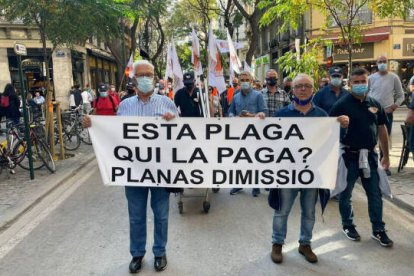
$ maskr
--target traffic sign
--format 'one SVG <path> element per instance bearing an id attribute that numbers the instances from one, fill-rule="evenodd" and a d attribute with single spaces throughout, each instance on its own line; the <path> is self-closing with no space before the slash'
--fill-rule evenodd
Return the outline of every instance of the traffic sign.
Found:
<path id="1" fill-rule="evenodd" d="M 14 47 L 14 51 L 16 54 L 17 55 L 22 56 L 26 56 L 27 54 L 27 50 L 25 45 L 24 44 L 16 43 L 15 43 Z"/>

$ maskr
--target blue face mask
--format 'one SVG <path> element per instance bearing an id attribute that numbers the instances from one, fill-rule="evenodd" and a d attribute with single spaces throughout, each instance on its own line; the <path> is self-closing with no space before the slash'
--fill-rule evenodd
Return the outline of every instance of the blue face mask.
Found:
<path id="1" fill-rule="evenodd" d="M 242 90 L 248 90 L 252 87 L 251 86 L 250 82 L 241 82 L 241 87 L 240 85 L 241 89 Z"/>
<path id="2" fill-rule="evenodd" d="M 378 70 L 383 72 L 387 70 L 387 64 L 385 63 L 381 63 L 376 66 L 378 66 Z"/>
<path id="3" fill-rule="evenodd" d="M 300 106 L 305 106 L 311 102 L 313 98 L 313 96 L 312 96 L 309 98 L 305 100 L 301 100 L 295 96 L 293 99 L 295 103 L 299 105 Z"/>
<path id="4" fill-rule="evenodd" d="M 341 78 L 339 78 L 335 77 L 337 78 L 332 78 L 331 80 L 331 84 L 336 87 L 338 87 L 342 85 L 342 81 Z"/>
<path id="5" fill-rule="evenodd" d="M 368 85 L 366 84 L 358 84 L 356 85 L 352 85 L 352 90 L 351 88 L 352 93 L 353 93 L 358 96 L 364 96 L 368 91 Z"/>
<path id="6" fill-rule="evenodd" d="M 154 89 L 154 83 L 153 78 L 146 77 L 144 76 L 145 77 L 140 77 L 136 78 L 137 82 L 137 86 L 138 90 L 144 94 L 148 94 L 152 92 Z"/>
<path id="7" fill-rule="evenodd" d="M 100 92 L 99 91 L 100 97 L 107 97 L 108 96 L 108 92 Z"/>

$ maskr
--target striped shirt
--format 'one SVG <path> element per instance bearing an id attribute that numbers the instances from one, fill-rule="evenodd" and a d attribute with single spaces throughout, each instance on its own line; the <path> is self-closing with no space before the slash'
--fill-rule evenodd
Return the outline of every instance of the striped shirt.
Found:
<path id="1" fill-rule="evenodd" d="M 152 117 L 160 117 L 168 112 L 178 117 L 178 113 L 174 103 L 167 97 L 156 94 L 153 94 L 147 102 L 143 102 L 138 96 L 128 98 L 121 102 L 118 109 L 117 115 L 122 116 L 129 116 Z"/>

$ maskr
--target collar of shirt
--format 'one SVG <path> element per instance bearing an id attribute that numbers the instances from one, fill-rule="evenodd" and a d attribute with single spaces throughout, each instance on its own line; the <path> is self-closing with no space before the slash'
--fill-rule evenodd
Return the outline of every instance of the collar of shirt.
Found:
<path id="1" fill-rule="evenodd" d="M 148 101 L 143 101 L 138 95 L 136 96 L 138 103 L 147 104 L 154 101 L 154 93 L 152 93 L 151 96 L 150 95 Z"/>
<path id="2" fill-rule="evenodd" d="M 299 113 L 303 114 L 304 113 L 296 109 L 294 104 L 293 102 L 289 104 L 288 107 L 289 110 L 298 112 Z M 306 114 L 307 114 L 314 110 L 315 108 L 313 104 L 314 103 L 311 103 L 311 107 Z"/>

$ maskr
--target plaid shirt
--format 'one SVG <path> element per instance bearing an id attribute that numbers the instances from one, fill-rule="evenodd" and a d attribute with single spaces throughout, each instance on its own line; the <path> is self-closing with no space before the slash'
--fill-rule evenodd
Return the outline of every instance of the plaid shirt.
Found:
<path id="1" fill-rule="evenodd" d="M 266 106 L 266 117 L 270 117 L 274 116 L 275 112 L 291 103 L 289 96 L 284 90 L 278 88 L 276 93 L 272 94 L 267 88 L 262 89 L 262 93 Z"/>

